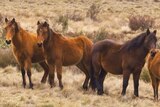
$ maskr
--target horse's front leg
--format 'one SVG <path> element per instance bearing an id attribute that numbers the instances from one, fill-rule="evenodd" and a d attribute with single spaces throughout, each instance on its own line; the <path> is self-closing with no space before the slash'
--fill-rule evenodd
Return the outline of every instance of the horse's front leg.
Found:
<path id="1" fill-rule="evenodd" d="M 121 95 L 123 95 L 123 97 L 126 93 L 126 89 L 128 85 L 128 83 L 130 76 L 130 71 L 128 70 L 124 70 L 123 73 L 123 87 Z"/>
<path id="2" fill-rule="evenodd" d="M 141 70 L 139 71 L 137 71 L 133 73 L 133 77 L 134 85 L 134 94 L 137 98 L 139 96 L 138 89 L 139 85 L 139 81 Z"/>
<path id="3" fill-rule="evenodd" d="M 55 71 L 55 64 L 48 64 L 49 70 L 49 83 L 52 89 L 53 85 L 54 87 L 54 83 Z"/>
<path id="4" fill-rule="evenodd" d="M 33 88 L 33 84 L 31 78 L 31 74 L 32 76 L 31 71 L 31 62 L 28 57 L 28 60 L 25 61 L 25 69 L 27 72 L 28 77 L 29 81 L 29 86 L 32 90 Z"/>
<path id="5" fill-rule="evenodd" d="M 62 78 L 62 62 L 61 61 L 57 61 L 56 63 L 56 67 L 57 77 L 59 81 L 59 86 L 62 90 L 63 89 Z"/>
<path id="6" fill-rule="evenodd" d="M 43 68 L 44 72 L 44 74 L 41 80 L 41 83 L 46 83 L 47 78 L 49 73 L 49 68 L 46 62 L 44 61 L 45 62 L 41 62 L 39 63 L 42 68 Z"/>
<path id="7" fill-rule="evenodd" d="M 22 78 L 23 82 L 22 82 L 24 89 L 26 86 L 26 81 L 25 74 L 25 70 L 22 66 L 21 69 Z"/>
<path id="8" fill-rule="evenodd" d="M 30 68 L 28 68 L 27 73 L 29 80 L 29 84 L 31 89 L 33 89 L 33 84 L 31 78 L 31 74 L 32 76 Z"/>

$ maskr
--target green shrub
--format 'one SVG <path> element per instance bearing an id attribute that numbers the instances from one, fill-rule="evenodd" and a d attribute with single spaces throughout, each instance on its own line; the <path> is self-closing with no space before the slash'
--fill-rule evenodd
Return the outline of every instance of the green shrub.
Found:
<path id="1" fill-rule="evenodd" d="M 106 29 L 101 29 L 97 32 L 96 32 L 95 36 L 94 41 L 95 42 L 106 39 L 108 35 L 108 33 L 104 30 Z"/>
<path id="2" fill-rule="evenodd" d="M 65 15 L 61 15 L 60 17 L 59 15 L 58 23 L 62 24 L 62 28 L 63 32 L 67 31 L 68 29 L 68 17 Z"/>
<path id="3" fill-rule="evenodd" d="M 140 79 L 141 79 L 145 82 L 150 82 L 151 80 L 150 79 L 150 75 L 148 70 L 146 66 L 144 66 L 141 73 Z"/>

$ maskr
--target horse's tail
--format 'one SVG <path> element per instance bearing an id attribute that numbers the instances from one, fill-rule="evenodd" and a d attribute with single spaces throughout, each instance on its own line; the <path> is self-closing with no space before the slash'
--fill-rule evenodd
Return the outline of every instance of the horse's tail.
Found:
<path id="1" fill-rule="evenodd" d="M 88 68 L 88 72 L 90 77 L 90 81 L 89 86 L 94 90 L 96 88 L 95 84 L 96 86 L 95 82 L 94 73 L 93 65 L 92 64 L 92 59 L 91 55 L 92 57 L 91 50 L 92 52 L 93 42 L 91 40 L 84 36 L 82 36 L 82 40 L 84 45 L 83 44 L 84 50 L 84 54 L 86 58 L 87 56 L 87 62 L 89 66 Z"/>
<path id="2" fill-rule="evenodd" d="M 92 62 L 92 58 L 90 61 L 90 71 L 89 69 L 90 77 L 90 84 L 89 84 L 92 89 L 95 90 L 96 86 L 95 78 L 94 75 L 94 71 Z"/>

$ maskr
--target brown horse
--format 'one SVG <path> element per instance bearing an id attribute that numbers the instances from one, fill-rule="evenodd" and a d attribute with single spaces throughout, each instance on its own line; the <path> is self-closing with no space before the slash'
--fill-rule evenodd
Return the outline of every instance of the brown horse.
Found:
<path id="1" fill-rule="evenodd" d="M 155 49 L 151 51 L 148 58 L 148 67 L 152 82 L 152 85 L 154 93 L 154 99 L 157 100 L 158 100 L 158 90 L 160 79 L 160 50 L 159 49 Z"/>
<path id="2" fill-rule="evenodd" d="M 38 24 L 37 33 L 38 40 L 38 45 L 41 47 L 43 45 L 44 50 L 47 62 L 48 62 L 49 68 L 50 70 L 49 75 L 49 79 L 51 87 L 54 85 L 54 73 L 56 68 L 57 75 L 59 82 L 59 86 L 62 90 L 63 86 L 62 81 L 62 66 L 76 65 L 78 68 L 84 72 L 86 76 L 85 80 L 83 84 L 83 88 L 86 89 L 87 89 L 90 76 L 89 74 L 90 62 L 91 49 L 93 44 L 91 40 L 84 36 L 81 36 L 73 38 L 65 37 L 60 34 L 55 33 L 49 26 L 49 25 L 47 22 L 41 23 L 38 20 L 37 26 Z"/>
<path id="3" fill-rule="evenodd" d="M 134 86 L 134 95 L 138 97 L 138 93 L 139 79 L 142 67 L 143 67 L 145 62 L 145 58 L 149 51 L 151 49 L 156 47 L 156 40 L 157 42 L 156 33 L 156 29 L 154 32 L 150 32 L 148 28 L 147 32 L 143 33 L 129 41 L 123 44 L 119 44 L 111 40 L 105 40 L 95 43 L 92 50 L 92 62 L 91 81 L 92 87 L 93 89 L 97 88 L 98 92 L 96 92 L 100 95 L 103 94 L 103 82 L 107 73 L 109 72 L 116 75 L 120 75 L 123 74 L 123 84 L 122 95 L 125 95 L 126 93 L 126 89 L 128 85 L 128 81 L 131 73 L 133 74 Z"/>
<path id="4" fill-rule="evenodd" d="M 40 65 L 44 70 L 45 71 L 41 81 L 43 83 L 45 83 L 48 75 L 49 70 L 48 66 L 44 60 L 45 59 L 44 56 L 43 50 L 38 47 L 37 42 L 37 36 L 26 31 L 18 25 L 14 18 L 10 21 L 6 18 L 5 19 L 6 25 L 5 29 L 6 33 L 6 43 L 9 44 L 11 43 L 12 45 L 12 49 L 15 57 L 17 61 L 21 68 L 22 77 L 23 81 L 23 85 L 25 89 L 26 84 L 25 73 L 25 71 L 27 71 L 28 79 L 29 77 L 30 88 L 33 88 L 33 84 L 31 78 L 31 63 L 39 63 Z"/>

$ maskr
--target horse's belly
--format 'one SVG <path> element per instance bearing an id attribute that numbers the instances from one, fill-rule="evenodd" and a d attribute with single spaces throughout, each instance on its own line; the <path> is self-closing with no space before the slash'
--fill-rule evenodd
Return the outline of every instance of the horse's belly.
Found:
<path id="1" fill-rule="evenodd" d="M 63 66 L 76 65 L 81 62 L 81 61 L 83 58 L 83 50 L 78 48 L 72 48 L 71 50 L 71 48 L 67 50 L 63 53 L 62 59 L 63 61 Z"/>
<path id="2" fill-rule="evenodd" d="M 63 66 L 76 65 L 82 60 L 82 56 L 71 56 L 69 57 L 65 57 L 63 60 Z"/>
<path id="3" fill-rule="evenodd" d="M 118 63 L 111 63 L 110 61 L 108 62 L 102 62 L 102 66 L 105 71 L 113 74 L 120 75 L 124 72 L 123 71 L 121 65 Z"/>

